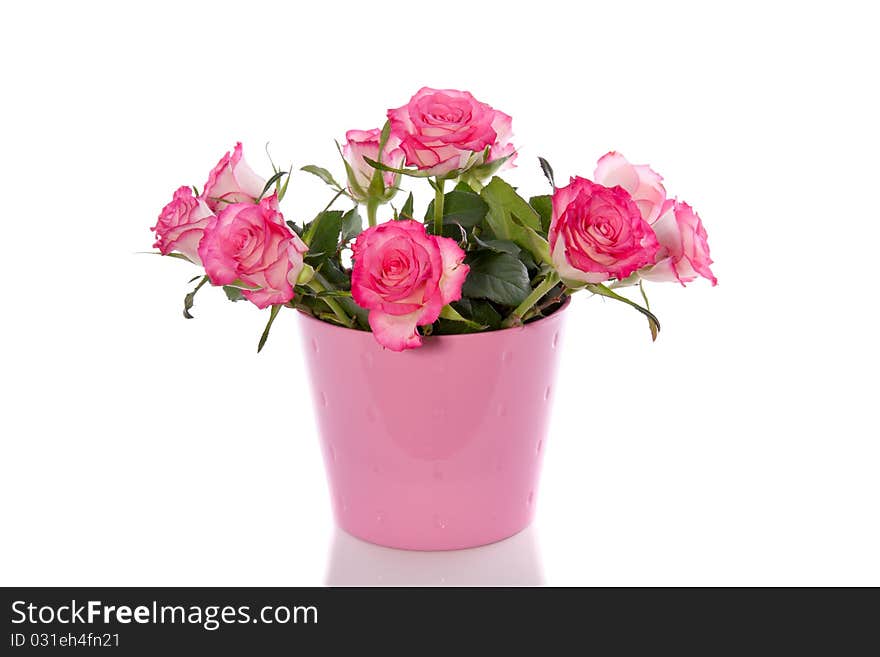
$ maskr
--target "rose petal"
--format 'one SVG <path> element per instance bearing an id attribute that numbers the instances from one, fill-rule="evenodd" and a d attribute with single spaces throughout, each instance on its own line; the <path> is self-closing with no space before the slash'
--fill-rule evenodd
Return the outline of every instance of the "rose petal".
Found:
<path id="1" fill-rule="evenodd" d="M 397 352 L 421 346 L 422 341 L 416 330 L 419 312 L 415 312 L 404 315 L 390 315 L 377 310 L 372 310 L 369 314 L 369 323 L 377 341 L 386 348 Z"/>

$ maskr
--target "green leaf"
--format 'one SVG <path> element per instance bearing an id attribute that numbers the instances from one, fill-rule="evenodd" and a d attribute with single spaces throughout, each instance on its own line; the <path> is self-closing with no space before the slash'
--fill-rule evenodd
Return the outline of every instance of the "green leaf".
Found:
<path id="1" fill-rule="evenodd" d="M 236 302 L 245 299 L 242 289 L 232 286 L 227 285 L 222 287 L 229 301 Z"/>
<path id="2" fill-rule="evenodd" d="M 502 316 L 488 300 L 464 297 L 453 304 L 463 315 L 470 318 L 474 321 L 491 329 L 499 329 L 503 320 Z"/>
<path id="3" fill-rule="evenodd" d="M 288 226 L 294 233 L 300 237 L 302 237 L 303 233 L 303 229 L 299 226 L 293 221 L 289 220 L 285 222 Z"/>
<path id="4" fill-rule="evenodd" d="M 540 195 L 529 198 L 529 203 L 540 216 L 541 226 L 543 236 L 548 234 L 552 218 L 552 195 Z"/>
<path id="5" fill-rule="evenodd" d="M 554 190 L 556 189 L 555 179 L 553 170 L 551 166 L 547 160 L 539 155 L 538 159 L 542 170 L 546 178 L 547 178 Z"/>
<path id="6" fill-rule="evenodd" d="M 414 217 L 414 209 L 413 211 L 414 203 L 413 195 L 410 191 L 409 195 L 400 212 L 400 218 L 404 218 L 411 219 Z"/>
<path id="7" fill-rule="evenodd" d="M 443 224 L 457 224 L 465 228 L 472 228 L 482 222 L 489 209 L 485 201 L 478 195 L 472 192 L 456 191 L 454 190 L 444 195 L 443 212 Z M 428 223 L 433 221 L 434 211 L 434 201 L 429 202 L 424 221 Z"/>
<path id="8" fill-rule="evenodd" d="M 309 247 L 309 251 L 305 257 L 306 262 L 314 267 L 323 260 L 335 255 L 338 247 L 342 223 L 343 211 L 330 210 L 319 213 L 314 220 L 305 227 L 303 240 Z"/>
<path id="9" fill-rule="evenodd" d="M 501 178 L 495 176 L 483 189 L 480 195 L 488 203 L 490 211 L 497 210 L 514 216 L 518 224 L 538 231 L 541 225 L 540 218 L 538 214 L 527 201 L 517 194 L 516 190 Z"/>
<path id="10" fill-rule="evenodd" d="M 442 308 L 439 316 L 444 319 L 452 321 L 465 323 L 470 328 L 477 330 L 485 329 L 487 327 L 464 317 L 451 305 L 447 305 Z"/>
<path id="11" fill-rule="evenodd" d="M 442 312 L 435 326 L 435 334 L 456 334 L 471 333 L 488 330 L 494 330 L 501 327 L 502 317 L 490 302 L 484 299 L 464 298 L 450 304 L 449 308 L 466 320 L 464 322 L 446 318 Z"/>
<path id="12" fill-rule="evenodd" d="M 548 242 L 536 231 L 541 230 L 541 220 L 537 212 L 507 183 L 495 176 L 490 183 L 483 188 L 481 195 L 490 208 L 486 216 L 486 222 L 496 238 L 512 241 L 533 255 L 537 262 L 551 263 Z"/>
<path id="13" fill-rule="evenodd" d="M 325 168 L 314 165 L 307 165 L 300 168 L 300 170 L 308 172 L 316 176 L 328 185 L 338 190 L 343 189 L 335 180 L 330 172 Z"/>
<path id="14" fill-rule="evenodd" d="M 263 198 L 271 187 L 273 185 L 283 176 L 288 175 L 288 171 L 277 171 L 273 176 L 269 178 L 264 187 L 261 193 L 257 199 L 258 202 Z"/>
<path id="15" fill-rule="evenodd" d="M 520 247 L 514 242 L 507 240 L 503 240 L 491 239 L 483 240 L 473 234 L 472 239 L 479 247 L 500 253 L 507 253 L 514 256 L 518 256 L 521 252 Z"/>
<path id="16" fill-rule="evenodd" d="M 528 297 L 531 291 L 528 272 L 524 264 L 517 258 L 506 253 L 478 251 L 474 257 L 467 259 L 470 269 L 461 291 L 465 296 L 483 298 L 508 306 L 516 306 Z"/>
<path id="17" fill-rule="evenodd" d="M 189 312 L 192 308 L 194 304 L 194 298 L 196 294 L 208 280 L 208 276 L 203 276 L 202 279 L 192 291 L 185 296 L 184 303 L 183 316 L 187 319 L 191 319 L 195 317 Z"/>
<path id="18" fill-rule="evenodd" d="M 651 311 L 635 302 L 614 292 L 602 284 L 586 284 L 584 287 L 595 294 L 613 299 L 627 304 L 634 308 L 647 317 L 650 330 L 652 336 L 652 340 L 656 340 L 660 329 L 659 320 Z"/>
<path id="19" fill-rule="evenodd" d="M 501 253 L 507 253 L 520 259 L 529 270 L 537 270 L 538 266 L 529 252 L 522 249 L 515 243 L 509 240 L 487 239 L 482 239 L 476 235 L 472 235 L 471 238 L 476 245 L 483 249 Z"/>
<path id="20" fill-rule="evenodd" d="M 271 327 L 282 305 L 272 305 L 270 312 L 270 316 L 265 328 L 260 338 L 257 351 L 260 352 L 264 346 L 268 338 Z"/>
<path id="21" fill-rule="evenodd" d="M 322 262 L 318 268 L 321 275 L 321 282 L 332 288 L 341 289 L 348 289 L 350 286 L 350 279 L 348 274 L 342 269 L 341 265 L 334 260 L 329 259 Z"/>
<path id="22" fill-rule="evenodd" d="M 358 210 L 357 205 L 343 215 L 341 221 L 341 234 L 340 243 L 345 244 L 359 235 L 363 229 L 363 222 Z"/>

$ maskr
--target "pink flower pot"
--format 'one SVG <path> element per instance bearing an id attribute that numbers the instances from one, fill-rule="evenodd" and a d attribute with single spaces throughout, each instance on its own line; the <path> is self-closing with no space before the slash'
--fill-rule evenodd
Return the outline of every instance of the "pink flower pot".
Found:
<path id="1" fill-rule="evenodd" d="M 312 382 L 312 390 L 335 517 L 341 528 L 355 536 L 379 545 L 416 550 L 445 550 L 472 547 L 501 540 L 523 530 L 532 520 L 550 408 L 565 308 L 548 317 L 518 328 L 473 334 L 428 337 L 421 348 L 398 353 L 383 349 L 371 333 L 343 328 L 300 314 L 301 333 Z"/>

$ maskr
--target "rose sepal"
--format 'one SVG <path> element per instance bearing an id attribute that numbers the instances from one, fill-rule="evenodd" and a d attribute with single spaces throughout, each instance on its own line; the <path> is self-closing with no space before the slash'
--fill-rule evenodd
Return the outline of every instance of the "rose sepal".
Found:
<path id="1" fill-rule="evenodd" d="M 660 324 L 658 319 L 649 309 L 629 299 L 614 292 L 603 284 L 598 284 L 588 283 L 582 286 L 594 294 L 610 298 L 624 303 L 636 309 L 647 318 L 652 338 L 652 341 L 656 341 L 660 330 Z"/>

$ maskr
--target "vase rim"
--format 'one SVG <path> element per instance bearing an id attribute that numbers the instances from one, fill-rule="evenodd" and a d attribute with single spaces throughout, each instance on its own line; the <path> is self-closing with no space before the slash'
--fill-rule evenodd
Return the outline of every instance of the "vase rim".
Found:
<path id="1" fill-rule="evenodd" d="M 563 313 L 569 306 L 571 302 L 571 297 L 567 296 L 559 307 L 552 313 L 539 319 L 517 326 L 492 330 L 488 330 L 457 334 L 433 334 L 425 337 L 431 340 L 443 339 L 448 340 L 463 339 L 467 338 L 476 339 L 482 336 L 486 336 L 523 330 L 532 325 L 538 325 L 548 321 L 559 321 Z M 368 331 L 346 327 L 319 319 L 297 308 L 298 315 L 305 320 L 319 324 L 325 327 L 353 333 L 373 333 Z"/>

